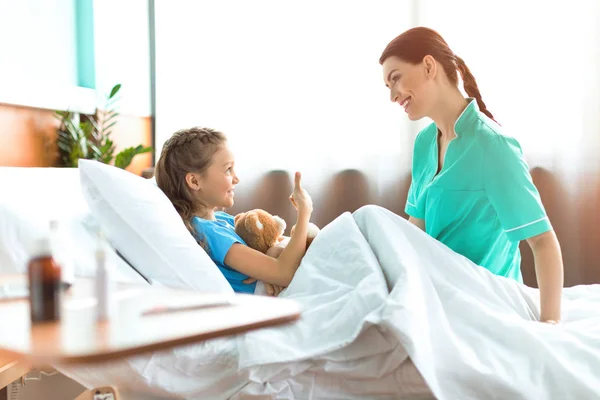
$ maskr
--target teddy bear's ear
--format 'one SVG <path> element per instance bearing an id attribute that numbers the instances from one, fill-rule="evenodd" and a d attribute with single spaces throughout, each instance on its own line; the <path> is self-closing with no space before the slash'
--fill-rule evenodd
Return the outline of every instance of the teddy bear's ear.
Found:
<path id="1" fill-rule="evenodd" d="M 247 229 L 251 232 L 257 231 L 255 230 L 261 231 L 264 229 L 264 225 L 260 222 L 258 214 L 253 212 L 248 212 L 245 221 L 245 225 Z"/>
<path id="2" fill-rule="evenodd" d="M 238 223 L 238 221 L 246 214 L 244 213 L 241 213 L 237 214 L 234 218 L 234 225 Z"/>
<path id="3" fill-rule="evenodd" d="M 273 216 L 274 221 L 277 223 L 278 231 L 280 235 L 284 235 L 283 234 L 286 228 L 286 223 L 281 217 L 277 216 Z"/>
<path id="4" fill-rule="evenodd" d="M 320 230 L 315 224 L 311 223 L 309 223 L 308 227 L 307 236 L 309 239 L 313 239 L 317 236 L 320 231 Z"/>

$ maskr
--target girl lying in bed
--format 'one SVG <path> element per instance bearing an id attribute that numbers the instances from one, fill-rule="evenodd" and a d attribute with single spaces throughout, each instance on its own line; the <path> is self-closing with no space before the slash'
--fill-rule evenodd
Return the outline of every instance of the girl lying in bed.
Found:
<path id="1" fill-rule="evenodd" d="M 267 294 L 276 295 L 291 282 L 305 252 L 309 222 L 313 207 L 311 197 L 300 185 L 301 178 L 300 173 L 296 173 L 294 189 L 290 199 L 297 211 L 297 219 L 295 228 L 287 245 L 278 258 L 273 258 L 249 247 L 235 232 L 233 216 L 216 209 L 233 207 L 234 201 L 234 189 L 239 180 L 236 174 L 234 156 L 229 148 L 224 134 L 208 128 L 192 128 L 175 132 L 165 143 L 155 169 L 156 183 L 173 204 L 190 232 L 204 248 L 236 292 L 247 293 L 254 293 L 257 279 L 264 283 Z"/>

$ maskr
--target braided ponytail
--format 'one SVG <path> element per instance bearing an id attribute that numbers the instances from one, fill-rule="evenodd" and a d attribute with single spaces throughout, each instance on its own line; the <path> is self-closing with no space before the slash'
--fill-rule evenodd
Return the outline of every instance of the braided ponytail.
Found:
<path id="1" fill-rule="evenodd" d="M 201 205 L 193 195 L 188 186 L 185 178 L 188 172 L 202 173 L 211 165 L 213 156 L 226 141 L 225 134 L 209 128 L 194 127 L 189 129 L 183 129 L 176 132 L 164 143 L 160 157 L 155 168 L 155 175 L 157 186 L 162 190 L 172 203 L 185 224 L 186 228 L 195 236 L 195 231 L 191 224 L 192 216 Z"/>
<path id="2" fill-rule="evenodd" d="M 490 118 L 493 119 L 492 113 L 488 110 L 483 100 L 475 79 L 463 60 L 455 55 L 446 42 L 439 33 L 429 28 L 423 27 L 416 27 L 406 31 L 395 38 L 387 45 L 379 59 L 380 64 L 383 64 L 386 59 L 392 56 L 396 57 L 404 61 L 415 65 L 420 64 L 427 55 L 430 55 L 440 64 L 451 83 L 458 85 L 458 79 L 457 70 L 459 71 L 463 80 L 466 93 L 470 96 L 475 98 L 481 111 Z"/>
<path id="3" fill-rule="evenodd" d="M 458 71 L 460 72 L 464 87 L 465 91 L 470 97 L 474 97 L 476 100 L 481 112 L 488 116 L 490 119 L 494 120 L 493 116 L 486 106 L 482 99 L 482 97 L 475 79 L 467 66 L 462 58 L 455 56 L 455 59 Z"/>

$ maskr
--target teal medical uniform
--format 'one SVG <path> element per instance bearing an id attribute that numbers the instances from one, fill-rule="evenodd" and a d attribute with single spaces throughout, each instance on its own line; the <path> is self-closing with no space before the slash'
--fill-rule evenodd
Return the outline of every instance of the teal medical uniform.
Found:
<path id="1" fill-rule="evenodd" d="M 468 98 L 469 104 L 454 124 L 456 136 L 448 145 L 442 169 L 438 174 L 438 127 L 433 123 L 420 132 L 415 141 L 413 159 L 412 180 L 405 209 L 407 215 L 424 220 L 426 232 L 453 250 L 495 274 L 511 278 L 522 282 L 519 242 L 552 229 L 538 191 L 534 185 L 518 141 L 501 133 L 499 125 L 480 112 L 475 100 Z"/>

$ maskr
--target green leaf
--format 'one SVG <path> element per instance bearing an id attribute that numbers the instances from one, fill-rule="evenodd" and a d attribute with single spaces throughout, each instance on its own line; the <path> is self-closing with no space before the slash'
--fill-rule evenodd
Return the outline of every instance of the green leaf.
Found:
<path id="1" fill-rule="evenodd" d="M 73 142 L 77 142 L 78 141 L 80 136 L 79 133 L 79 129 L 75 126 L 71 120 L 66 120 L 65 123 L 65 127 L 67 131 L 71 136 Z"/>
<path id="2" fill-rule="evenodd" d="M 102 152 L 103 156 L 102 161 L 105 163 L 109 163 L 112 161 L 115 148 L 114 144 L 110 139 L 106 139 L 105 143 L 99 148 Z"/>
<path id="3" fill-rule="evenodd" d="M 136 147 L 130 147 L 125 149 L 118 153 L 115 159 L 115 166 L 119 168 L 125 169 L 129 166 L 133 159 L 136 155 L 148 152 L 153 149 L 150 147 L 143 147 L 141 144 Z"/>
<path id="4" fill-rule="evenodd" d="M 61 140 L 67 140 L 71 137 L 69 133 L 65 131 L 61 130 L 59 130 L 57 131 L 58 139 Z"/>
<path id="5" fill-rule="evenodd" d="M 89 120 L 80 123 L 80 127 L 84 137 L 87 139 L 91 139 L 93 134 L 93 130 L 94 128 L 92 124 Z"/>
<path id="6" fill-rule="evenodd" d="M 107 126 L 103 128 L 103 132 L 104 131 L 108 130 L 117 124 L 117 121 L 114 121 Z"/>
<path id="7" fill-rule="evenodd" d="M 93 118 L 89 118 L 88 120 L 89 122 L 93 127 L 95 131 L 99 131 L 99 126 L 97 120 Z"/>
<path id="8" fill-rule="evenodd" d="M 79 141 L 79 146 L 81 153 L 82 158 L 88 158 L 88 144 L 87 139 L 83 136 L 82 136 Z"/>
<path id="9" fill-rule="evenodd" d="M 117 94 L 121 87 L 121 84 L 116 84 L 112 89 L 109 96 L 109 99 L 114 97 Z"/>
<path id="10" fill-rule="evenodd" d="M 105 145 L 109 147 L 110 149 L 110 147 L 114 147 L 114 143 L 111 139 L 107 138 L 105 142 Z"/>
<path id="11" fill-rule="evenodd" d="M 141 154 L 146 153 L 152 151 L 152 147 L 143 147 L 142 145 L 138 145 L 136 148 L 137 154 Z"/>
<path id="12" fill-rule="evenodd" d="M 103 153 L 102 150 L 95 145 L 91 143 L 90 148 L 95 155 L 95 159 L 100 159 L 103 157 Z"/>
<path id="13" fill-rule="evenodd" d="M 77 166 L 80 158 L 91 158 L 106 163 L 110 163 L 114 160 L 116 164 L 122 168 L 126 168 L 135 156 L 152 150 L 141 145 L 124 150 L 115 157 L 116 147 L 110 136 L 118 121 L 119 114 L 117 104 L 120 99 L 121 84 L 115 84 L 106 98 L 105 108 L 97 108 L 93 114 L 77 114 L 69 111 L 59 110 L 54 110 L 54 116 L 61 123 L 57 130 L 56 143 L 58 149 L 61 166 Z"/>
<path id="14" fill-rule="evenodd" d="M 67 144 L 63 142 L 59 142 L 58 145 L 59 149 L 63 150 L 64 152 L 69 153 L 71 151 L 71 147 Z"/>
<path id="15" fill-rule="evenodd" d="M 113 113 L 107 116 L 103 121 L 104 125 L 105 124 L 116 118 L 120 114 L 116 113 Z"/>
<path id="16" fill-rule="evenodd" d="M 57 119 L 61 121 L 61 123 L 66 119 L 70 117 L 70 113 L 67 111 L 55 111 L 54 116 Z"/>

